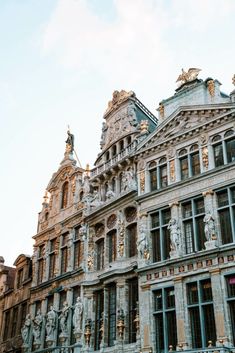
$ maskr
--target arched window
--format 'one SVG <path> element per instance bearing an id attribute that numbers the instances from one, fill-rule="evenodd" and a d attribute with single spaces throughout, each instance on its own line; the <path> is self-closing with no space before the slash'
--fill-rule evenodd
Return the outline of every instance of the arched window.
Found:
<path id="1" fill-rule="evenodd" d="M 234 131 L 232 130 L 228 130 L 225 134 L 224 136 L 226 140 L 225 141 L 226 155 L 227 159 L 227 163 L 231 163 L 231 162 L 235 161 L 235 142 Z"/>
<path id="2" fill-rule="evenodd" d="M 128 241 L 127 248 L 127 255 L 130 257 L 136 256 L 137 254 L 137 226 L 135 222 L 134 224 L 132 224 L 126 228 L 127 232 L 127 237 Z"/>
<path id="3" fill-rule="evenodd" d="M 116 155 L 116 151 L 117 151 L 116 145 L 115 144 L 112 148 L 112 156 L 114 157 Z"/>
<path id="4" fill-rule="evenodd" d="M 108 150 L 106 153 L 106 160 L 107 162 L 110 158 L 110 154 Z"/>
<path id="5" fill-rule="evenodd" d="M 234 131 L 232 130 L 228 130 L 224 135 L 225 138 L 229 137 L 234 135 Z"/>
<path id="6" fill-rule="evenodd" d="M 47 211 L 45 214 L 45 221 L 49 220 L 48 219 L 49 213 Z"/>
<path id="7" fill-rule="evenodd" d="M 127 139 L 127 145 L 130 145 L 132 140 L 131 136 L 128 136 Z"/>
<path id="8" fill-rule="evenodd" d="M 120 153 L 124 148 L 124 142 L 122 139 L 119 143 Z"/>
<path id="9" fill-rule="evenodd" d="M 61 207 L 63 209 L 67 207 L 68 203 L 68 192 L 69 186 L 68 182 L 66 182 L 63 184 L 62 191 Z"/>
<path id="10" fill-rule="evenodd" d="M 218 167 L 224 165 L 223 147 L 220 135 L 215 135 L 212 140 L 213 146 L 214 159 L 215 167 Z"/>
<path id="11" fill-rule="evenodd" d="M 150 186 L 150 191 L 158 190 L 157 189 L 157 165 L 155 161 L 153 161 L 149 163 L 149 170 Z"/>
<path id="12" fill-rule="evenodd" d="M 116 192 L 116 178 L 114 177 L 113 176 L 111 184 L 112 186 L 112 191 L 115 192 Z"/>
<path id="13" fill-rule="evenodd" d="M 108 261 L 109 263 L 115 261 L 116 259 L 117 253 L 117 249 L 116 230 L 112 230 L 107 234 L 108 240 Z"/>
<path id="14" fill-rule="evenodd" d="M 193 152 L 191 153 L 190 154 L 191 174 L 192 176 L 200 174 L 200 163 L 199 148 L 197 144 L 195 144 L 190 148 L 190 152 Z"/>
<path id="15" fill-rule="evenodd" d="M 82 201 L 84 194 L 84 192 L 82 190 L 79 195 L 79 201 Z"/>

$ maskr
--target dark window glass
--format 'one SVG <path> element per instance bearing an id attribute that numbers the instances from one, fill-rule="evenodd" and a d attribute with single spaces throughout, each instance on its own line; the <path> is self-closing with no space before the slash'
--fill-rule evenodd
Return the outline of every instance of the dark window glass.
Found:
<path id="1" fill-rule="evenodd" d="M 135 321 L 136 315 L 136 311 L 138 303 L 138 281 L 136 277 L 135 279 L 133 279 L 128 282 L 129 298 L 129 315 L 128 319 L 129 325 L 129 343 L 135 342 L 136 340 L 136 325 L 134 319 Z"/>
<path id="2" fill-rule="evenodd" d="M 189 309 L 190 321 L 191 325 L 192 339 L 192 344 L 193 348 L 198 348 L 202 347 L 201 327 L 200 322 L 200 316 L 199 307 L 194 307 Z"/>
<path id="3" fill-rule="evenodd" d="M 114 341 L 116 340 L 116 287 L 115 285 L 111 285 L 108 289 L 108 346 L 110 347 L 114 345 Z"/>
<path id="4" fill-rule="evenodd" d="M 200 173 L 200 163 L 199 152 L 191 154 L 191 167 L 193 177 L 195 175 L 201 174 Z"/>
<path id="5" fill-rule="evenodd" d="M 203 219 L 204 219 L 204 216 L 200 216 L 202 217 L 196 217 L 195 219 L 195 223 L 197 238 L 197 249 L 199 250 L 203 250 L 205 248 L 204 244 L 206 241 L 205 233 L 204 229 L 205 227 Z"/>
<path id="6" fill-rule="evenodd" d="M 102 239 L 97 242 L 97 270 L 100 270 L 104 268 L 104 240 Z"/>
<path id="7" fill-rule="evenodd" d="M 193 222 L 190 220 L 184 222 L 184 232 L 185 236 L 186 252 L 188 254 L 194 252 L 193 232 Z"/>
<path id="8" fill-rule="evenodd" d="M 65 182 L 63 185 L 62 192 L 61 207 L 62 209 L 67 207 L 68 203 L 68 189 L 69 185 L 68 182 Z"/>
<path id="9" fill-rule="evenodd" d="M 67 272 L 68 260 L 68 251 L 67 247 L 65 247 L 61 249 L 61 272 L 62 274 Z"/>
<path id="10" fill-rule="evenodd" d="M 222 143 L 220 143 L 218 144 L 213 146 L 214 151 L 214 155 L 215 167 L 221 166 L 224 165 L 223 150 Z"/>
<path id="11" fill-rule="evenodd" d="M 103 290 L 102 290 L 95 293 L 95 335 L 94 346 L 95 350 L 99 350 L 102 337 L 101 327 L 102 323 L 102 316 L 104 309 L 103 305 L 104 299 Z"/>
<path id="12" fill-rule="evenodd" d="M 235 275 L 230 275 L 232 276 L 228 276 L 227 279 L 227 283 L 228 297 L 235 297 Z"/>
<path id="13" fill-rule="evenodd" d="M 188 302 L 189 304 L 193 304 L 198 303 L 198 290 L 197 283 L 192 283 L 188 284 Z"/>
<path id="14" fill-rule="evenodd" d="M 187 203 L 183 204 L 183 217 L 186 218 L 191 217 L 192 215 L 192 206 L 190 201 L 189 203 Z"/>
<path id="15" fill-rule="evenodd" d="M 17 329 L 18 317 L 18 307 L 15 307 L 13 310 L 12 324 L 11 337 L 14 337 L 16 334 Z"/>
<path id="16" fill-rule="evenodd" d="M 150 190 L 152 191 L 157 190 L 157 170 L 155 167 L 153 170 L 152 168 L 149 172 L 150 176 Z"/>
<path id="17" fill-rule="evenodd" d="M 196 214 L 200 214 L 205 212 L 204 203 L 204 202 L 203 198 L 199 198 L 201 199 L 196 199 L 195 202 L 195 210 Z"/>
<path id="18" fill-rule="evenodd" d="M 38 284 L 42 283 L 43 278 L 44 266 L 44 262 L 42 258 L 39 260 L 38 261 Z"/>
<path id="19" fill-rule="evenodd" d="M 51 253 L 49 257 L 49 279 L 53 278 L 55 275 L 55 264 L 56 258 L 55 253 Z"/>
<path id="20" fill-rule="evenodd" d="M 116 250 L 116 230 L 112 231 L 108 234 L 109 251 L 108 254 L 108 258 L 109 262 L 112 262 L 116 260 L 117 251 Z"/>
<path id="21" fill-rule="evenodd" d="M 188 160 L 188 159 L 187 155 L 186 157 L 180 159 L 180 165 L 181 175 L 181 179 L 184 180 L 188 178 L 189 176 Z"/>
<path id="22" fill-rule="evenodd" d="M 81 265 L 82 259 L 82 244 L 80 240 L 79 240 L 74 243 L 74 268 L 76 269 Z"/>
<path id="23" fill-rule="evenodd" d="M 158 290 L 154 292 L 155 304 L 155 311 L 157 311 L 162 310 L 163 306 L 162 290 Z"/>
<path id="24" fill-rule="evenodd" d="M 173 288 L 167 288 L 166 291 L 166 308 L 174 308 L 175 306 L 175 293 Z"/>
<path id="25" fill-rule="evenodd" d="M 168 224 L 170 220 L 171 215 L 169 209 L 164 209 L 166 210 L 161 210 L 151 215 L 152 225 L 152 227 L 157 228 L 159 229 L 154 229 L 151 231 L 152 237 L 152 246 L 153 262 L 164 260 L 168 258 L 169 258 L 170 248 L 170 233 L 168 228 Z"/>
<path id="26" fill-rule="evenodd" d="M 158 227 L 159 225 L 159 214 L 158 212 L 153 214 L 152 213 L 151 218 L 152 224 L 152 228 Z"/>
<path id="27" fill-rule="evenodd" d="M 218 203 L 218 207 L 222 207 L 228 205 L 229 201 L 228 200 L 228 193 L 225 189 L 225 191 L 219 192 L 217 194 Z"/>
<path id="28" fill-rule="evenodd" d="M 18 270 L 17 277 L 17 288 L 20 288 L 22 286 L 23 278 L 23 268 L 22 268 Z"/>
<path id="29" fill-rule="evenodd" d="M 232 140 L 226 141 L 226 143 L 227 159 L 228 163 L 235 161 L 235 139 L 230 139 Z"/>
<path id="30" fill-rule="evenodd" d="M 127 228 L 128 236 L 128 242 L 129 244 L 128 249 L 129 257 L 132 257 L 137 255 L 137 228 L 136 224 L 133 224 Z"/>
<path id="31" fill-rule="evenodd" d="M 168 166 L 164 165 L 159 167 L 160 181 L 160 187 L 162 188 L 167 186 L 168 185 L 167 174 L 167 167 Z"/>
<path id="32" fill-rule="evenodd" d="M 5 318 L 4 323 L 4 330 L 3 339 L 4 341 L 8 339 L 7 338 L 9 337 L 10 332 L 9 332 L 10 316 L 10 311 L 6 311 L 4 317 Z"/>
<path id="33" fill-rule="evenodd" d="M 219 215 L 220 224 L 221 236 L 222 240 L 222 244 L 227 244 L 233 242 L 232 230 L 231 223 L 229 208 L 227 208 L 218 211 Z"/>
<path id="34" fill-rule="evenodd" d="M 212 296 L 211 281 L 209 280 L 204 280 L 206 281 L 201 281 L 202 293 L 202 301 L 204 302 L 211 301 L 213 300 Z"/>

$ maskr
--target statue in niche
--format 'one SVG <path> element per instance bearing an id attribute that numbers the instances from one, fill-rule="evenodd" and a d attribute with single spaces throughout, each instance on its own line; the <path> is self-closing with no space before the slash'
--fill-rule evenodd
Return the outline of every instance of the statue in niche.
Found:
<path id="1" fill-rule="evenodd" d="M 73 322 L 73 326 L 75 331 L 81 331 L 82 327 L 82 323 L 83 309 L 83 304 L 80 297 L 77 297 L 76 303 L 74 307 Z"/>
<path id="2" fill-rule="evenodd" d="M 210 212 L 209 212 L 205 214 L 203 221 L 205 224 L 204 228 L 205 236 L 207 240 L 208 241 L 215 240 L 216 238 L 215 226 L 215 222 L 213 217 Z"/>
<path id="3" fill-rule="evenodd" d="M 181 244 L 180 243 L 180 228 L 178 227 L 177 220 L 173 218 L 169 221 L 167 229 L 169 229 L 170 233 L 170 238 L 171 242 L 170 247 L 172 252 L 179 254 L 181 249 L 180 248 Z"/>
<path id="4" fill-rule="evenodd" d="M 29 336 L 31 324 L 31 321 L 30 314 L 27 314 L 25 320 L 23 327 L 21 329 L 21 334 L 23 342 L 23 345 L 26 346 L 29 344 Z"/>
<path id="5" fill-rule="evenodd" d="M 110 185 L 109 184 L 108 189 L 106 193 L 106 199 L 109 200 L 115 197 L 116 196 L 114 191 L 112 189 Z"/>
<path id="6" fill-rule="evenodd" d="M 47 335 L 46 340 L 54 340 L 54 332 L 56 325 L 57 314 L 53 306 L 50 306 L 50 309 L 48 313 L 47 312 L 46 325 L 46 333 Z"/>
<path id="7" fill-rule="evenodd" d="M 91 194 L 90 206 L 93 207 L 97 207 L 101 205 L 101 201 L 99 199 L 99 194 L 97 190 L 95 189 L 92 195 Z"/>
<path id="8" fill-rule="evenodd" d="M 130 124 L 135 127 L 139 124 L 138 123 L 136 116 L 136 108 L 135 104 L 131 102 L 128 106 L 127 109 L 127 115 L 129 119 L 130 117 Z"/>
<path id="9" fill-rule="evenodd" d="M 82 221 L 81 226 L 79 229 L 79 235 L 84 239 L 82 240 L 86 239 L 87 235 L 87 224 L 83 222 Z"/>
<path id="10" fill-rule="evenodd" d="M 100 144 L 101 150 L 105 144 L 107 132 L 107 126 L 105 122 L 103 122 L 102 125 L 102 131 Z"/>
<path id="11" fill-rule="evenodd" d="M 35 317 L 32 321 L 33 321 L 33 330 L 34 344 L 40 344 L 41 342 L 41 330 L 43 318 L 41 312 L 39 308 Z"/>
<path id="12" fill-rule="evenodd" d="M 146 220 L 145 218 L 140 221 L 139 230 L 139 240 L 137 243 L 137 248 L 141 258 L 148 259 L 149 259 L 150 254 L 149 253 L 149 246 L 147 238 L 147 227 Z"/>
<path id="13" fill-rule="evenodd" d="M 67 323 L 69 311 L 70 308 L 66 300 L 63 304 L 63 307 L 60 315 L 59 316 L 59 323 L 61 331 L 61 335 L 66 335 L 68 334 Z"/>
<path id="14" fill-rule="evenodd" d="M 135 190 L 137 186 L 135 176 L 132 168 L 123 173 L 127 174 L 126 175 L 126 177 L 127 189 L 131 190 Z"/>
<path id="15" fill-rule="evenodd" d="M 74 150 L 74 135 L 70 133 L 70 130 L 68 130 L 67 133 L 68 136 L 66 142 L 65 140 L 66 144 L 66 151 L 72 153 Z"/>

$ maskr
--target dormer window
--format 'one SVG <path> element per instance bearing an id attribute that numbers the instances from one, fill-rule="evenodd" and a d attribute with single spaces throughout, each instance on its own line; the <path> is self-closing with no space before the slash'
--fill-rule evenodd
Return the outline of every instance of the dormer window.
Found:
<path id="1" fill-rule="evenodd" d="M 22 268 L 18 270 L 17 279 L 17 289 L 21 287 L 22 286 L 23 278 L 23 268 Z"/>
<path id="2" fill-rule="evenodd" d="M 67 181 L 63 184 L 62 191 L 61 207 L 61 209 L 62 209 L 66 208 L 68 204 L 68 183 Z"/>

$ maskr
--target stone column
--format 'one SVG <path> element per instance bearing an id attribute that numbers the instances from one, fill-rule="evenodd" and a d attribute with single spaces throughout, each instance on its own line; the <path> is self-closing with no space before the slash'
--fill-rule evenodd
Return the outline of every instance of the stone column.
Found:
<path id="1" fill-rule="evenodd" d="M 190 334 L 190 330 L 189 326 L 188 317 L 186 317 L 187 303 L 186 305 L 184 291 L 183 278 L 181 277 L 177 277 L 174 279 L 175 297 L 176 318 L 177 324 L 177 339 L 178 341 L 177 348 L 181 350 L 183 349 L 187 349 L 189 341 Z M 173 346 L 173 350 L 177 349 Z"/>
<path id="2" fill-rule="evenodd" d="M 214 157 L 213 147 L 209 142 L 208 144 L 208 170 L 210 170 L 214 168 L 215 168 Z"/>
<path id="3" fill-rule="evenodd" d="M 213 342 L 213 345 L 220 346 L 223 344 L 226 346 L 231 346 L 231 342 L 229 342 L 228 334 L 230 331 L 228 321 L 225 316 L 224 299 L 224 290 L 222 281 L 222 277 L 220 273 L 220 270 L 221 269 L 218 268 L 210 270 L 211 278 L 212 291 L 213 297 L 213 303 L 215 318 L 215 319 L 217 342 Z"/>
<path id="4" fill-rule="evenodd" d="M 154 320 L 152 320 L 153 317 L 154 305 L 151 294 L 151 289 L 150 285 L 142 285 L 140 288 L 139 295 L 140 293 L 139 300 L 139 307 L 140 325 L 140 329 L 141 345 L 142 351 L 147 352 L 149 352 L 152 347 L 154 346 L 155 338 Z"/>
<path id="5" fill-rule="evenodd" d="M 116 284 L 116 332 L 115 351 L 118 352 L 122 352 L 123 350 L 123 344 L 127 337 L 126 322 L 126 318 L 128 310 L 128 300 L 126 300 L 126 296 L 127 286 L 126 282 L 124 278 L 119 278 Z M 123 333 L 123 338 L 120 337 L 119 334 L 117 326 L 119 314 L 122 310 L 125 318 L 124 321 L 125 328 L 124 326 Z"/>
<path id="6" fill-rule="evenodd" d="M 175 181 L 177 182 L 181 180 L 181 176 L 180 165 L 180 161 L 178 157 L 176 155 L 175 162 L 175 179 L 176 177 Z"/>

